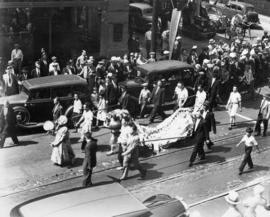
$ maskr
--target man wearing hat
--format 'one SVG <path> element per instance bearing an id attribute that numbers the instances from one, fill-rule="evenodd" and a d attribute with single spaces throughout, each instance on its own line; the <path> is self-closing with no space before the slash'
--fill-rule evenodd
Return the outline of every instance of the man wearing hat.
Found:
<path id="1" fill-rule="evenodd" d="M 240 202 L 239 195 L 236 191 L 230 191 L 225 197 L 225 199 L 229 206 L 229 209 L 221 216 L 224 217 L 243 217 L 243 214 L 242 214 L 237 206 Z"/>
<path id="2" fill-rule="evenodd" d="M 82 167 L 83 167 L 83 179 L 82 186 L 84 187 L 88 187 L 92 185 L 92 180 L 91 180 L 93 168 L 96 167 L 97 161 L 96 155 L 97 151 L 97 139 L 95 139 L 92 137 L 90 132 L 88 132 L 84 134 L 84 135 L 86 139 L 85 154 Z"/>
<path id="3" fill-rule="evenodd" d="M 262 135 L 261 134 L 261 123 L 263 123 L 264 128 L 263 132 L 263 136 L 266 136 L 266 134 L 268 126 L 268 121 L 270 117 L 270 103 L 269 98 L 270 100 L 270 95 L 268 94 L 266 95 L 264 95 L 262 100 L 260 106 L 258 114 L 257 123 L 256 121 L 255 131 L 257 132 L 256 136 Z"/>
<path id="4" fill-rule="evenodd" d="M 15 43 L 14 48 L 11 53 L 11 59 L 14 65 L 14 68 L 15 72 L 17 75 L 21 73 L 21 67 L 23 60 L 23 53 L 21 49 L 18 47 L 20 47 L 19 44 L 16 44 Z"/>
<path id="5" fill-rule="evenodd" d="M 181 36 L 177 36 L 175 41 L 173 45 L 172 58 L 174 60 L 179 60 L 180 58 L 182 46 L 181 38 L 182 40 Z"/>
<path id="6" fill-rule="evenodd" d="M 42 76 L 42 73 L 40 67 L 40 62 L 38 61 L 35 62 L 35 67 L 31 72 L 31 78 L 37 78 Z"/>
<path id="7" fill-rule="evenodd" d="M 238 147 L 243 143 L 245 144 L 245 154 L 242 162 L 239 168 L 239 175 L 242 175 L 245 165 L 248 164 L 249 168 L 249 169 L 253 169 L 253 164 L 251 156 L 251 154 L 253 147 L 257 147 L 256 148 L 260 153 L 260 150 L 257 142 L 253 136 L 252 133 L 253 133 L 253 129 L 250 127 L 249 126 L 246 130 L 246 135 L 244 135 L 240 142 L 235 146 Z"/>

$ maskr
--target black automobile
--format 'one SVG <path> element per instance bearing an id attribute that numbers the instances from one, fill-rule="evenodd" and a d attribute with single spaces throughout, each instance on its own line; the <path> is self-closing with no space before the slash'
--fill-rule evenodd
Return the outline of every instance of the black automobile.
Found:
<path id="1" fill-rule="evenodd" d="M 118 183 L 114 183 L 105 185 L 82 189 L 70 190 L 40 197 L 20 204 L 12 209 L 10 215 L 12 217 L 89 217 L 166 217 L 188 217 L 188 208 L 184 201 L 180 197 L 173 198 L 168 195 L 161 194 L 152 196 L 143 202 L 139 201 Z"/>
<path id="2" fill-rule="evenodd" d="M 152 63 L 149 63 L 137 66 L 136 70 L 140 72 L 141 76 L 120 83 L 120 86 L 126 86 L 130 94 L 137 103 L 138 101 L 139 95 L 142 88 L 142 83 L 148 83 L 150 90 L 154 89 L 153 88 L 153 84 L 157 81 L 161 79 L 163 80 L 163 84 L 165 88 L 165 99 L 164 110 L 172 109 L 175 104 L 175 99 L 173 99 L 174 91 L 178 81 L 180 80 L 183 81 L 188 91 L 189 96 L 195 95 L 192 88 L 194 80 L 194 70 L 192 66 L 184 62 L 173 60 L 164 60 L 156 62 Z M 194 97 L 188 99 L 185 105 L 185 107 L 193 106 L 194 102 Z M 148 107 L 152 107 L 151 103 Z"/>
<path id="3" fill-rule="evenodd" d="M 16 113 L 17 123 L 19 127 L 26 128 L 31 128 L 41 126 L 47 120 L 52 120 L 53 99 L 58 96 L 61 104 L 64 108 L 65 116 L 66 114 L 69 118 L 72 113 L 73 109 L 73 96 L 76 92 L 82 101 L 86 101 L 89 99 L 90 95 L 86 81 L 80 77 L 75 75 L 59 75 L 57 76 L 49 76 L 31 79 L 23 81 L 22 86 L 21 92 L 15 95 L 3 97 L 0 98 L 0 105 L 7 100 L 11 105 Z"/>

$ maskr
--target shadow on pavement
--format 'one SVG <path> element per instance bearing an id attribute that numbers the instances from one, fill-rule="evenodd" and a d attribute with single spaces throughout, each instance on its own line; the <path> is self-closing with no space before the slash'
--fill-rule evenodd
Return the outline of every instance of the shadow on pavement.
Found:
<path id="1" fill-rule="evenodd" d="M 206 155 L 206 159 L 205 160 L 196 162 L 194 165 L 201 165 L 211 163 L 216 163 L 225 162 L 226 158 L 224 157 L 222 157 L 218 155 Z"/>
<path id="2" fill-rule="evenodd" d="M 254 169 L 252 170 L 245 170 L 244 169 L 243 174 L 248 174 L 254 172 L 264 171 L 268 171 L 269 169 L 269 167 L 260 165 L 254 165 Z"/>
<path id="3" fill-rule="evenodd" d="M 106 152 L 110 150 L 110 146 L 108 145 L 102 144 L 98 144 L 98 151 L 101 152 Z"/>
<path id="4" fill-rule="evenodd" d="M 77 167 L 82 166 L 83 162 L 83 160 L 85 159 L 81 158 L 76 157 L 73 164 L 68 166 L 68 170 L 69 169 Z"/>
<path id="5" fill-rule="evenodd" d="M 224 153 L 230 152 L 232 148 L 231 147 L 219 146 L 213 146 L 212 148 L 212 152 L 217 153 L 221 152 Z"/>

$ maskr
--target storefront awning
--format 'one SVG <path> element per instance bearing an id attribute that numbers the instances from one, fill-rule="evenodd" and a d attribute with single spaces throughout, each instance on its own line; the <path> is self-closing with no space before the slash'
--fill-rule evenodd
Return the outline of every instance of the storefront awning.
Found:
<path id="1" fill-rule="evenodd" d="M 68 7 L 80 7 L 84 6 L 89 7 L 99 7 L 105 5 L 105 1 L 103 0 L 78 0 L 74 1 L 70 0 L 71 1 L 22 1 L 2 2 L 0 2 L 0 9 L 11 8 L 49 8 Z"/>

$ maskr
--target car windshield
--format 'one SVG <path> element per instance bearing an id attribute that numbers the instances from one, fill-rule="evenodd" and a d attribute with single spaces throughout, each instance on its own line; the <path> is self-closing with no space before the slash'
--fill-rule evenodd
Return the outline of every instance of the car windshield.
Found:
<path id="1" fill-rule="evenodd" d="M 143 9 L 142 12 L 143 15 L 148 15 L 148 16 L 152 15 L 152 8 L 145 8 L 147 9 Z"/>

